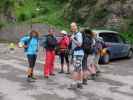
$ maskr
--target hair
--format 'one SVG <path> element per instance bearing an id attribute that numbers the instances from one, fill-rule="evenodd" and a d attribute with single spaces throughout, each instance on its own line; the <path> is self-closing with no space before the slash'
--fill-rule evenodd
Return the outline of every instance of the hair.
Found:
<path id="1" fill-rule="evenodd" d="M 50 30 L 54 30 L 54 27 L 50 26 L 48 29 L 48 33 Z"/>
<path id="2" fill-rule="evenodd" d="M 71 25 L 75 24 L 77 27 L 77 23 L 76 22 L 72 22 Z"/>
<path id="3" fill-rule="evenodd" d="M 75 25 L 77 28 L 77 32 L 79 28 L 79 27 L 77 23 L 76 22 L 72 22 L 70 25 L 70 26 Z"/>
<path id="4" fill-rule="evenodd" d="M 39 32 L 38 32 L 34 30 L 33 29 L 30 33 L 30 37 L 32 37 L 32 34 L 35 33 L 37 38 L 39 37 Z"/>
<path id="5" fill-rule="evenodd" d="M 92 30 L 88 29 L 84 29 L 84 33 L 87 35 L 93 36 L 93 34 Z"/>

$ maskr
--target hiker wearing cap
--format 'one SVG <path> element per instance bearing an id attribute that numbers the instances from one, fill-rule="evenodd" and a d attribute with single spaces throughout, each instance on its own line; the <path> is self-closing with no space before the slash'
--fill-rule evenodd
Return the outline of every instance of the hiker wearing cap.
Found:
<path id="1" fill-rule="evenodd" d="M 96 71 L 97 75 L 101 72 L 100 70 L 99 59 L 100 61 L 100 56 L 102 56 L 103 52 L 104 49 L 106 54 L 106 44 L 104 42 L 102 37 L 97 36 L 97 34 L 93 32 L 93 37 L 95 41 L 94 50 L 93 55 L 94 53 L 94 60 L 96 67 Z"/>
<path id="2" fill-rule="evenodd" d="M 62 38 L 58 43 L 60 49 L 60 53 L 61 67 L 61 71 L 58 73 L 64 73 L 64 61 L 66 61 L 67 67 L 67 74 L 70 74 L 69 63 L 69 48 L 70 40 L 68 36 L 67 37 L 67 32 L 63 30 L 62 32 L 61 30 L 61 34 L 64 36 Z"/>
<path id="3" fill-rule="evenodd" d="M 36 61 L 39 44 L 38 41 L 39 33 L 37 31 L 33 30 L 34 31 L 31 31 L 29 36 L 26 36 L 22 37 L 19 43 L 19 47 L 23 48 L 21 47 L 23 47 L 25 52 L 27 56 L 29 65 L 27 73 L 27 81 L 31 82 L 35 80 L 36 78 L 34 76 L 34 69 Z"/>

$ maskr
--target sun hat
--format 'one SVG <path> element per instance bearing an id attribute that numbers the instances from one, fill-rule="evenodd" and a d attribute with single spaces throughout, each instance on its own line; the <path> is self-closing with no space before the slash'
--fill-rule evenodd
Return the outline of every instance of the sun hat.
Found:
<path id="1" fill-rule="evenodd" d="M 64 30 L 62 30 L 61 33 L 65 35 L 67 35 L 67 32 Z"/>

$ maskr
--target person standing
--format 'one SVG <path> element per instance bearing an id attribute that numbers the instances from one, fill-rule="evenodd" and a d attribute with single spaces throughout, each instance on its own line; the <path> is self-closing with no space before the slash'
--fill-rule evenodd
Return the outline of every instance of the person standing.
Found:
<path id="1" fill-rule="evenodd" d="M 93 58 L 92 53 L 93 55 L 93 47 L 94 43 L 93 38 L 93 34 L 91 30 L 87 28 L 85 29 L 84 30 L 82 34 L 83 34 L 83 45 L 82 45 L 84 52 L 83 67 L 83 85 L 87 85 L 88 75 L 90 72 L 92 74 L 94 71 Z M 89 61 L 88 59 L 89 57 Z"/>
<path id="2" fill-rule="evenodd" d="M 31 82 L 35 80 L 36 78 L 34 76 L 34 69 L 36 61 L 39 44 L 38 41 L 39 33 L 37 31 L 33 30 L 34 31 L 31 31 L 29 36 L 25 36 L 22 38 L 21 39 L 19 43 L 19 47 L 23 47 L 25 50 L 26 55 L 27 55 L 29 66 L 27 73 L 27 81 Z"/>
<path id="3" fill-rule="evenodd" d="M 60 40 L 58 44 L 60 49 L 60 53 L 61 65 L 61 71 L 58 73 L 64 73 L 64 61 L 66 61 L 67 67 L 67 74 L 70 74 L 69 61 L 69 48 L 70 40 L 68 36 L 67 37 L 67 32 L 63 30 L 62 32 L 61 30 L 61 33 L 63 36 L 61 40 Z"/>
<path id="4" fill-rule="evenodd" d="M 93 52 L 94 56 L 94 62 L 96 67 L 96 71 L 97 75 L 102 71 L 100 71 L 100 67 L 99 63 L 100 57 L 102 54 L 103 49 L 106 48 L 105 44 L 102 38 L 103 37 L 98 37 L 96 33 L 93 32 L 93 37 L 95 41 L 94 50 L 94 54 Z"/>
<path id="5" fill-rule="evenodd" d="M 57 41 L 54 35 L 54 31 L 53 28 L 49 28 L 48 33 L 47 37 L 46 35 L 46 40 L 43 45 L 44 45 L 45 51 L 46 49 L 45 57 L 44 72 L 44 76 L 45 78 L 49 78 L 50 75 L 54 76 L 55 75 L 54 71 L 54 67 L 55 55 L 55 50 L 57 43 Z"/>
<path id="6" fill-rule="evenodd" d="M 77 23 L 73 22 L 72 24 L 71 22 L 71 31 L 73 34 L 71 37 L 72 41 L 72 45 L 73 55 L 73 64 L 74 70 L 72 75 L 73 83 L 71 85 L 72 90 L 74 88 L 82 88 L 82 82 L 83 76 L 82 67 L 82 63 L 84 55 L 84 52 L 82 46 L 83 38 L 82 37 L 82 33 L 78 31 L 78 28 Z"/>

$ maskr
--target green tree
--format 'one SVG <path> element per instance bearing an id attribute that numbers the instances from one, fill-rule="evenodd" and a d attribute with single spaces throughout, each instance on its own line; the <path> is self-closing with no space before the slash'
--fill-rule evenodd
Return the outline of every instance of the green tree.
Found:
<path id="1" fill-rule="evenodd" d="M 16 0 L 2 0 L 0 3 L 0 17 L 3 18 L 8 21 L 13 21 L 14 19 L 13 20 L 14 14 L 13 15 L 14 11 L 14 8 Z M 3 20 L 3 19 L 2 18 L 2 20 Z"/>

